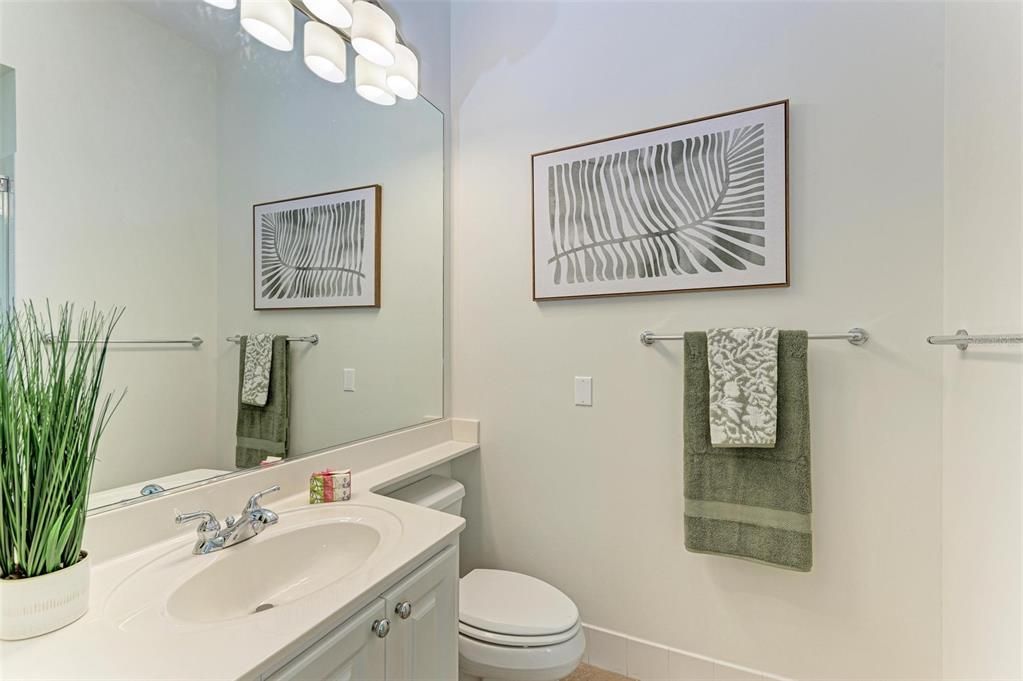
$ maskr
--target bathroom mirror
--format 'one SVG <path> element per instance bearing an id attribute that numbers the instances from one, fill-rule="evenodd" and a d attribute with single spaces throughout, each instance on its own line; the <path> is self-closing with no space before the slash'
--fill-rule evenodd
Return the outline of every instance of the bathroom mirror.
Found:
<path id="1" fill-rule="evenodd" d="M 0 74 L 5 102 L 16 97 L 16 135 L 3 130 L 3 174 L 12 177 L 14 299 L 125 309 L 108 357 L 106 386 L 127 392 L 102 441 L 94 477 L 92 508 L 233 472 L 259 462 L 237 459 L 241 335 L 264 333 L 289 336 L 286 370 L 272 358 L 270 384 L 287 373 L 287 445 L 287 459 L 443 416 L 443 115 L 423 97 L 383 107 L 364 100 L 354 92 L 354 55 L 348 47 L 349 82 L 331 83 L 316 76 L 303 64 L 303 14 L 295 12 L 295 49 L 280 52 L 255 40 L 240 28 L 238 10 L 223 10 L 198 0 L 129 0 L 108 2 L 0 2 Z M 270 278 L 263 252 L 274 251 L 291 292 L 282 298 L 261 288 Z M 344 296 L 357 289 L 362 296 L 348 305 Z"/>

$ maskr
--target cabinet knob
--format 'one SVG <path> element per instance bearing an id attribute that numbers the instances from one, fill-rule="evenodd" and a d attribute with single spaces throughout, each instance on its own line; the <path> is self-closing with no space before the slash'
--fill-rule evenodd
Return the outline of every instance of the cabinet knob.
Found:
<path id="1" fill-rule="evenodd" d="M 386 618 L 378 620 L 375 620 L 372 626 L 372 631 L 380 638 L 384 638 L 389 634 L 390 628 L 390 620 Z"/>
<path id="2" fill-rule="evenodd" d="M 402 601 L 397 604 L 395 608 L 395 612 L 400 618 L 404 620 L 409 618 L 412 612 L 412 604 L 408 601 Z"/>

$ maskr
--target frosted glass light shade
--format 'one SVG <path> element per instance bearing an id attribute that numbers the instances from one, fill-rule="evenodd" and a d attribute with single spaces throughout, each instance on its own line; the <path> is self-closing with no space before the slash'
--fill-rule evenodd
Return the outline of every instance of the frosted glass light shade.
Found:
<path id="1" fill-rule="evenodd" d="M 397 44 L 395 50 L 395 63 L 387 69 L 387 77 L 386 81 L 389 89 L 396 95 L 404 99 L 411 100 L 415 99 L 418 95 L 419 70 L 417 57 L 406 45 Z"/>
<path id="2" fill-rule="evenodd" d="M 306 7 L 320 20 L 335 27 L 345 29 L 351 27 L 353 22 L 352 5 L 352 0 L 303 0 Z"/>
<path id="3" fill-rule="evenodd" d="M 353 22 L 351 32 L 352 47 L 362 56 L 374 64 L 385 67 L 391 66 L 395 62 L 396 28 L 393 19 L 381 8 L 365 0 L 356 0 L 353 6 Z"/>
<path id="4" fill-rule="evenodd" d="M 345 81 L 347 76 L 347 55 L 344 40 L 331 28 L 318 22 L 310 21 L 305 24 L 304 31 L 304 62 L 313 73 L 327 81 L 335 83 L 341 83 Z"/>
<path id="5" fill-rule="evenodd" d="M 371 62 L 362 55 L 357 55 L 355 61 L 355 72 L 356 92 L 364 98 L 374 103 L 387 106 L 392 105 L 396 102 L 396 97 L 389 89 L 386 82 L 386 69 Z"/>
<path id="6" fill-rule="evenodd" d="M 237 0 L 205 0 L 206 3 L 215 7 L 222 9 L 229 10 L 234 9 L 237 5 Z"/>
<path id="7" fill-rule="evenodd" d="M 288 51 L 292 50 L 294 39 L 294 9 L 288 0 L 241 0 L 240 9 L 241 25 L 248 33 L 261 42 L 277 50 Z"/>

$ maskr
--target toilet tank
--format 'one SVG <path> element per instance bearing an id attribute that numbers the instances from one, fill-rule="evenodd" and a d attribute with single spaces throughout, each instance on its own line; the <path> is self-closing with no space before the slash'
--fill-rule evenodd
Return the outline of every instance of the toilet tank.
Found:
<path id="1" fill-rule="evenodd" d="M 427 477 L 388 493 L 387 496 L 418 505 L 440 510 L 457 516 L 461 515 L 462 500 L 465 495 L 465 487 L 456 480 L 437 475 L 431 475 Z"/>

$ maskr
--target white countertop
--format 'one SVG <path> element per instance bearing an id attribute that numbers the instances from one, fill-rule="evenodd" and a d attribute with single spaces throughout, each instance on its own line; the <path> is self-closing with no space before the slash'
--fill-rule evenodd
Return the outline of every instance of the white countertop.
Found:
<path id="1" fill-rule="evenodd" d="M 367 507 L 393 515 L 401 525 L 400 539 L 376 552 L 361 568 L 308 597 L 249 617 L 210 624 L 186 623 L 172 619 L 163 608 L 146 626 L 112 614 L 112 596 L 124 595 L 116 589 L 140 568 L 175 551 L 182 555 L 173 562 L 182 566 L 179 582 L 202 569 L 201 562 L 236 549 L 230 548 L 203 557 L 190 554 L 195 532 L 180 534 L 95 563 L 91 571 L 90 610 L 83 618 L 56 632 L 24 641 L 0 642 L 0 677 L 6 681 L 25 679 L 127 680 L 146 679 L 161 680 L 178 679 L 201 680 L 255 679 L 290 659 L 373 600 L 445 546 L 455 543 L 466 522 L 461 518 L 375 494 L 371 491 L 412 477 L 478 448 L 478 444 L 451 440 L 441 442 L 353 473 L 356 488 L 351 501 L 317 506 L 317 514 L 335 506 L 340 515 Z M 308 506 L 308 490 L 284 489 L 293 493 L 285 498 L 265 499 L 265 505 L 281 514 L 280 523 L 267 529 L 252 543 L 299 518 Z M 162 603 L 178 584 L 172 582 L 163 593 L 140 597 L 139 611 Z M 316 470 L 317 462 L 310 462 L 310 471 Z"/>

